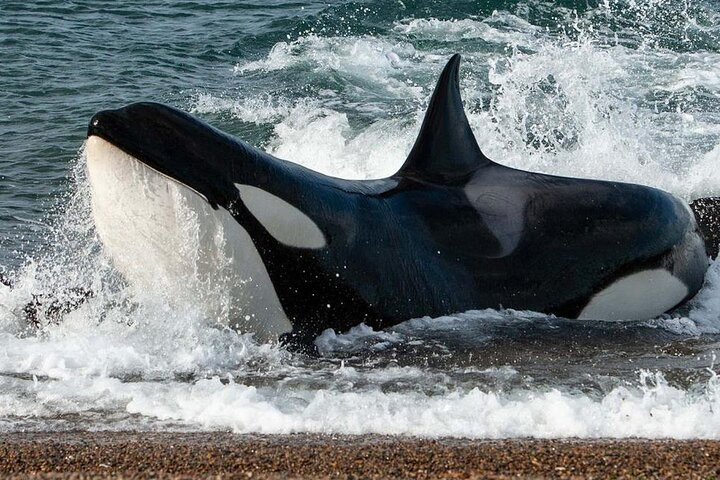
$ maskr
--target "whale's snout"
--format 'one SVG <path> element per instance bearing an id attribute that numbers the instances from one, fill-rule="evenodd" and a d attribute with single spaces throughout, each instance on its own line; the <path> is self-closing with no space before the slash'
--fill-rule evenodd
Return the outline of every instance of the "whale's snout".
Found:
<path id="1" fill-rule="evenodd" d="M 109 121 L 112 117 L 112 111 L 105 110 L 95 114 L 91 119 L 88 125 L 87 134 L 88 138 L 95 136 L 99 136 L 102 129 Z"/>
<path id="2" fill-rule="evenodd" d="M 105 110 L 93 115 L 88 126 L 88 138 L 100 138 L 157 172 L 189 188 L 202 196 L 214 208 L 221 206 L 227 207 L 239 197 L 232 179 L 238 153 L 235 145 L 227 136 L 186 113 L 164 105 L 148 102 L 132 104 L 116 110 Z"/>

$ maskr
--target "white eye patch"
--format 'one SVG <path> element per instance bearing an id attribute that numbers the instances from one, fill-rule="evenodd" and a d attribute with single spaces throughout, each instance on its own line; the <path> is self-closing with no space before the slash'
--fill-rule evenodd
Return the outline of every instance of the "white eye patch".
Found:
<path id="1" fill-rule="evenodd" d="M 276 240 L 286 245 L 298 248 L 317 249 L 323 248 L 326 244 L 325 236 L 316 223 L 300 210 L 284 200 L 264 190 L 253 186 L 242 184 L 235 184 L 239 191 L 243 202 L 251 213 Z"/>

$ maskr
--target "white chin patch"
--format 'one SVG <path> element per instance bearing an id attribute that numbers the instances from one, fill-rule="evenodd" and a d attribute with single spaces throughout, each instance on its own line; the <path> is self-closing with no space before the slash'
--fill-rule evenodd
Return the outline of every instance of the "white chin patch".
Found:
<path id="1" fill-rule="evenodd" d="M 325 236 L 316 223 L 300 210 L 284 200 L 264 190 L 253 186 L 242 184 L 236 184 L 243 202 L 250 212 L 277 241 L 286 245 L 298 248 L 315 249 L 323 248 L 326 244 Z"/>
<path id="2" fill-rule="evenodd" d="M 260 341 L 274 340 L 281 334 L 291 331 L 292 327 L 283 310 L 263 262 L 250 236 L 224 208 L 214 210 L 203 197 L 184 185 L 154 170 L 99 137 L 93 136 L 87 140 L 86 150 L 88 174 L 91 187 L 93 215 L 98 234 L 114 264 L 138 295 L 158 296 L 173 306 L 190 306 L 212 321 L 219 321 L 247 332 L 253 332 Z"/>
<path id="3" fill-rule="evenodd" d="M 594 296 L 578 317 L 579 319 L 596 320 L 644 320 L 656 317 L 666 312 L 680 303 L 689 293 L 687 286 L 680 280 L 664 269 L 653 269 L 632 274 L 617 280 L 611 285 Z"/>

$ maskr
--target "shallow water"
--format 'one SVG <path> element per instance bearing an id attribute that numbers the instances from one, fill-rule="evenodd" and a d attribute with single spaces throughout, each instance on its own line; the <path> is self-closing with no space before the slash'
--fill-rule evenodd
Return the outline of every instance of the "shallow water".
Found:
<path id="1" fill-rule="evenodd" d="M 720 6 L 709 0 L 500 1 L 486 2 L 387 1 L 371 2 L 156 2 L 125 1 L 111 4 L 90 0 L 0 3 L 0 42 L 3 60 L 0 87 L 0 265 L 17 287 L 0 290 L 0 430 L 107 429 L 217 429 L 247 432 L 387 433 L 481 437 L 720 437 L 720 390 L 715 355 L 720 347 L 720 263 L 712 264 L 704 290 L 684 309 L 647 322 L 613 323 L 569 321 L 527 312 L 483 310 L 436 319 L 412 319 L 387 331 L 375 332 L 362 325 L 345 334 L 327 331 L 317 341 L 320 358 L 297 355 L 222 327 L 222 318 L 202 318 L 191 306 L 178 307 L 132 291 L 115 272 L 94 235 L 82 150 L 86 124 L 93 112 L 139 100 L 161 101 L 184 109 L 276 155 L 337 176 L 368 179 L 394 173 L 410 149 L 439 71 L 452 53 L 463 53 L 461 87 L 468 114 L 481 147 L 489 157 L 511 166 L 556 174 L 640 182 L 665 189 L 687 199 L 720 194 L 720 27 Z M 21 311 L 34 293 L 66 294 L 73 287 L 93 289 L 96 296 L 59 320 L 41 319 L 40 329 L 28 325 Z"/>

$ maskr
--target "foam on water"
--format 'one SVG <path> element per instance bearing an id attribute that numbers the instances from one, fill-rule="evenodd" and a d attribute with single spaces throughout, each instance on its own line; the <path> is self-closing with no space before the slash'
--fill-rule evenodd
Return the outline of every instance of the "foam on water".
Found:
<path id="1" fill-rule="evenodd" d="M 539 28 L 516 16 L 503 12 L 496 11 L 489 17 L 481 21 L 472 19 L 452 20 L 439 20 L 434 18 L 424 19 L 410 19 L 398 22 L 394 25 L 394 31 L 415 40 L 432 40 L 451 43 L 467 40 L 473 40 L 480 39 L 492 44 L 520 46 L 530 48 L 536 45 L 536 37 L 540 32 Z"/>
<path id="2" fill-rule="evenodd" d="M 625 437 L 718 438 L 720 427 L 720 392 L 717 376 L 713 373 L 704 385 L 695 385 L 691 391 L 671 386 L 660 373 L 641 372 L 638 382 L 615 388 L 603 395 L 573 393 L 554 388 L 540 390 L 488 391 L 479 388 L 436 391 L 431 394 L 415 391 L 384 391 L 379 386 L 385 382 L 394 385 L 428 381 L 428 373 L 420 369 L 387 369 L 362 373 L 341 366 L 334 373 L 333 388 L 311 388 L 279 384 L 267 387 L 245 384 L 229 375 L 188 382 L 168 381 L 128 381 L 106 374 L 94 375 L 87 371 L 55 376 L 49 379 L 1 377 L 0 414 L 6 421 L 0 428 L 13 429 L 13 422 L 23 420 L 26 428 L 58 428 L 60 418 L 73 416 L 93 428 L 171 428 L 218 429 L 239 432 L 281 433 L 308 432 L 355 434 L 370 433 L 490 438 L 523 437 Z M 442 384 L 444 379 L 436 374 L 431 379 Z M 73 365 L 64 365 L 58 371 L 72 370 Z"/>
<path id="3" fill-rule="evenodd" d="M 519 437 L 627 437 L 720 438 L 720 386 L 713 362 L 720 331 L 720 261 L 712 264 L 704 289 L 686 309 L 649 321 L 623 325 L 574 323 L 530 312 L 482 310 L 434 319 L 413 319 L 383 332 L 361 325 L 345 333 L 326 331 L 317 340 L 320 358 L 306 358 L 224 326 L 215 318 L 205 318 L 190 305 L 171 304 L 134 290 L 118 275 L 103 252 L 92 223 L 83 156 L 79 155 L 71 194 L 60 200 L 64 213 L 56 220 L 50 250 L 32 257 L 23 269 L 13 273 L 14 289 L 0 285 L 0 429 L 218 429 L 239 432 L 287 433 L 291 432 L 370 433 L 489 438 Z M 720 194 L 720 132 L 717 112 L 702 102 L 716 102 L 718 53 L 659 47 L 641 35 L 640 41 L 600 28 L 603 16 L 616 15 L 621 2 L 608 0 L 598 9 L 578 15 L 567 11 L 568 32 L 546 29 L 508 12 L 460 20 L 409 18 L 395 21 L 386 36 L 305 34 L 276 44 L 266 57 L 240 63 L 234 68 L 235 82 L 254 75 L 272 80 L 274 94 L 194 92 L 187 101 L 199 116 L 229 116 L 243 125 L 268 126 L 269 137 L 260 139 L 271 153 L 329 174 L 352 178 L 376 178 L 394 173 L 411 147 L 438 72 L 455 49 L 464 49 L 461 88 L 471 123 L 483 151 L 499 162 L 529 170 L 637 182 L 660 187 L 686 198 Z M 40 329 L 28 326 L 22 310 L 40 292 L 62 297 L 73 287 L 89 288 L 95 295 L 59 319 L 40 316 Z M 634 15 L 652 17 L 663 2 L 647 1 L 645 10 L 629 10 Z M 197 249 L 190 235 L 184 248 Z M 707 32 L 691 25 L 687 31 Z M 297 91 L 296 82 L 309 84 Z"/>

